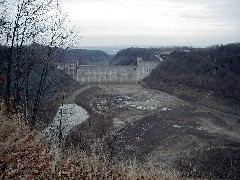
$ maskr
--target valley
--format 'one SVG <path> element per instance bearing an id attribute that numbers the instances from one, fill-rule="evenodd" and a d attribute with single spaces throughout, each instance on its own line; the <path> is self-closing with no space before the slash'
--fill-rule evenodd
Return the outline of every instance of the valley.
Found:
<path id="1" fill-rule="evenodd" d="M 110 158 L 116 161 L 119 159 L 136 159 L 145 164 L 149 164 L 159 167 L 169 166 L 181 172 L 185 176 L 189 176 L 189 174 L 200 177 L 225 177 L 232 173 L 232 178 L 236 175 L 239 164 L 240 132 L 240 117 L 225 113 L 193 103 L 189 103 L 169 94 L 154 90 L 144 87 L 139 84 L 133 85 L 101 85 L 93 86 L 80 94 L 75 98 L 75 103 L 81 105 L 90 111 L 90 115 L 89 122 L 94 125 L 93 121 L 98 121 L 92 129 L 92 133 L 99 134 L 100 129 L 102 129 L 101 137 L 106 140 L 106 146 L 110 148 Z M 82 126 L 75 127 L 71 134 L 71 138 L 79 136 Z M 231 166 L 225 163 L 226 161 L 233 162 Z M 211 168 L 214 164 L 217 168 Z M 81 138 L 81 142 L 85 141 Z"/>
<path id="2" fill-rule="evenodd" d="M 240 180 L 240 53 L 239 14 L 240 1 L 159 1 L 155 0 L 125 1 L 110 1 L 96 0 L 92 1 L 50 0 L 0 0 L 0 169 L 0 179 L 39 179 L 134 180 L 166 180 L 184 179 Z"/>

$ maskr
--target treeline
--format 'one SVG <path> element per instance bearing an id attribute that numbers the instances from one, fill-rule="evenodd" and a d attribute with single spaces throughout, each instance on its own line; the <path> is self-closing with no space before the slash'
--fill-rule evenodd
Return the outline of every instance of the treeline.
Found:
<path id="1" fill-rule="evenodd" d="M 159 59 L 155 56 L 163 52 L 170 52 L 184 50 L 188 50 L 193 48 L 189 47 L 185 47 L 187 46 L 180 47 L 174 46 L 172 47 L 168 47 L 150 48 L 141 48 L 133 47 L 121 50 L 113 57 L 111 62 L 112 64 L 121 65 L 136 65 L 137 63 L 137 57 L 143 57 L 141 58 L 145 61 L 153 60 L 157 60 Z"/>
<path id="2" fill-rule="evenodd" d="M 59 101 L 55 101 L 61 98 L 63 94 L 71 90 L 79 84 L 71 77 L 67 75 L 56 69 L 55 61 L 54 56 L 50 56 L 51 61 L 47 62 L 46 56 L 49 52 L 49 49 L 45 46 L 34 44 L 27 46 L 23 46 L 21 49 L 21 54 L 24 54 L 21 58 L 17 57 L 17 48 L 13 47 L 12 51 L 13 53 L 11 74 L 10 91 L 10 103 L 9 110 L 14 112 L 23 113 L 29 119 L 29 123 L 34 127 L 37 119 L 37 118 L 43 120 L 43 124 L 48 122 L 52 117 L 57 109 Z M 2 78 L 0 81 L 0 96 L 3 100 L 7 98 L 6 85 L 6 76 L 8 69 L 8 64 L 10 47 L 0 45 L 1 50 L 0 53 L 0 75 Z M 48 62 L 48 66 L 46 70 L 46 68 Z"/>
<path id="3" fill-rule="evenodd" d="M 168 60 L 161 63 L 152 73 L 145 81 L 150 87 L 161 90 L 165 90 L 169 92 L 173 91 L 175 87 L 182 84 L 190 87 L 205 91 L 212 91 L 215 95 L 223 97 L 227 97 L 235 99 L 235 100 L 240 99 L 240 43 L 233 43 L 235 44 L 220 45 L 212 46 L 207 48 L 197 49 L 193 49 L 189 52 L 179 51 L 175 51 L 170 55 Z M 173 88 L 167 88 L 167 86 L 171 87 Z"/>
<path id="4" fill-rule="evenodd" d="M 152 60 L 157 59 L 154 54 L 154 50 L 153 49 L 143 48 L 128 48 L 123 50 L 122 50 L 117 53 L 113 58 L 111 63 L 113 64 L 122 65 L 136 65 L 137 61 L 137 57 L 142 57 L 144 61 L 145 60 Z"/>
<path id="5" fill-rule="evenodd" d="M 59 47 L 70 47 L 78 43 L 78 38 L 73 29 L 68 27 L 66 16 L 62 11 L 58 0 L 24 0 L 18 1 L 14 0 L 10 1 L 6 0 L 1 0 L 0 5 L 0 37 L 1 43 L 0 58 L 0 83 L 1 89 L 0 91 L 1 101 L 4 101 L 7 111 L 20 115 L 24 115 L 27 122 L 32 128 L 35 127 L 41 115 L 45 115 L 46 119 L 51 117 L 46 113 L 53 112 L 52 109 L 46 109 L 49 108 L 56 107 L 53 103 L 53 98 L 57 99 L 63 93 L 76 82 L 70 77 L 55 69 L 55 63 L 58 58 L 54 56 Z"/>
<path id="6" fill-rule="evenodd" d="M 59 62 L 72 61 L 78 61 L 80 65 L 81 64 L 101 64 L 102 62 L 106 62 L 110 61 L 110 57 L 106 52 L 98 50 L 77 49 L 64 49 L 60 48 L 56 50 L 54 54 L 55 54 L 56 60 L 57 58 Z"/>

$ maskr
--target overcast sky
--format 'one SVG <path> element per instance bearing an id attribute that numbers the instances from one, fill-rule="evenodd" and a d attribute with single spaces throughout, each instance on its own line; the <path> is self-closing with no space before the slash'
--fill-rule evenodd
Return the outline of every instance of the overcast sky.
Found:
<path id="1" fill-rule="evenodd" d="M 80 34 L 83 36 L 82 41 L 82 46 L 95 45 L 185 45 L 200 46 L 218 44 L 224 44 L 232 42 L 240 42 L 240 0 L 62 0 L 63 9 L 67 12 L 72 23 L 80 30 Z"/>

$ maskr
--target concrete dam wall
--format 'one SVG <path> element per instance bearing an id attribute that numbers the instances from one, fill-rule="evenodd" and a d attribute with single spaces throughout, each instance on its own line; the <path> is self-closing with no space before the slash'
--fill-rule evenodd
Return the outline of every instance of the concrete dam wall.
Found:
<path id="1" fill-rule="evenodd" d="M 128 65 L 124 66 L 112 65 L 78 65 L 78 62 L 72 62 L 58 63 L 57 68 L 72 76 L 76 80 L 83 83 L 135 83 L 142 80 L 146 77 L 159 65 L 160 61 L 142 61 L 142 58 L 138 58 L 137 61 L 137 65 Z"/>

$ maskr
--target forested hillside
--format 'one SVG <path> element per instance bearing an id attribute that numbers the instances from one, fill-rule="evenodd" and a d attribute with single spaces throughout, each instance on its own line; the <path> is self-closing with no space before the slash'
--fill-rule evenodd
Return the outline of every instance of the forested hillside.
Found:
<path id="1" fill-rule="evenodd" d="M 40 121 L 37 123 L 42 125 L 48 123 L 52 120 L 55 115 L 63 94 L 68 92 L 81 85 L 71 77 L 63 73 L 55 68 L 55 63 L 53 55 L 50 55 L 48 65 L 46 59 L 46 54 L 55 49 L 50 48 L 50 49 L 44 46 L 36 44 L 31 45 L 22 47 L 21 52 L 25 56 L 18 57 L 17 49 L 13 48 L 12 61 L 13 59 L 12 65 L 13 64 L 11 71 L 11 87 L 10 91 L 11 103 L 11 111 L 16 112 L 25 112 L 31 122 L 31 118 L 36 118 Z M 5 46 L 1 46 L 0 57 L 0 74 L 1 78 L 0 83 L 0 98 L 5 99 L 6 97 L 6 78 L 9 54 L 10 49 Z M 32 122 L 35 124 L 37 122 Z"/>
<path id="2" fill-rule="evenodd" d="M 112 60 L 113 65 L 114 64 L 123 65 L 135 65 L 137 61 L 137 57 L 142 57 L 144 61 L 145 60 L 155 60 L 157 59 L 154 54 L 155 51 L 153 49 L 141 48 L 128 48 L 123 50 L 122 50 L 118 52 Z"/>
<path id="3" fill-rule="evenodd" d="M 137 57 L 142 57 L 143 60 L 146 61 L 158 60 L 159 58 L 160 53 L 177 51 L 184 50 L 188 49 L 187 50 L 191 49 L 191 47 L 186 47 L 184 46 L 180 47 L 170 46 L 172 47 L 168 47 L 150 48 L 141 48 L 133 47 L 121 50 L 113 57 L 111 62 L 112 64 L 121 65 L 136 65 L 137 61 Z"/>
<path id="4" fill-rule="evenodd" d="M 176 51 L 170 55 L 169 60 L 162 62 L 152 73 L 149 77 L 144 80 L 150 87 L 156 89 L 165 91 L 173 94 L 183 86 L 194 89 L 198 91 L 207 92 L 216 96 L 219 97 L 229 98 L 238 101 L 240 100 L 240 43 L 231 44 L 218 46 L 212 46 L 208 48 L 200 49 L 194 49 L 190 52 Z M 191 94 L 186 95 L 191 97 Z"/>
<path id="5" fill-rule="evenodd" d="M 68 50 L 60 48 L 56 50 L 55 55 L 56 60 L 60 62 L 69 61 L 77 61 L 81 64 L 99 64 L 108 62 L 110 59 L 110 57 L 106 52 L 98 50 L 77 49 L 70 49 Z"/>

